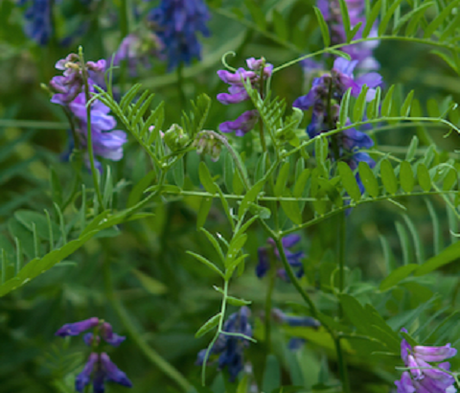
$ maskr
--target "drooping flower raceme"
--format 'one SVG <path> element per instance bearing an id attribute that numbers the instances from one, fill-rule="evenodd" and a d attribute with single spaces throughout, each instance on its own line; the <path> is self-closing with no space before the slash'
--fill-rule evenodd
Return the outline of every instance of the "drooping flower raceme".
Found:
<path id="1" fill-rule="evenodd" d="M 210 350 L 210 359 L 217 358 L 218 368 L 222 369 L 226 367 L 230 375 L 230 381 L 233 382 L 244 367 L 244 359 L 243 354 L 244 350 L 249 344 L 248 340 L 240 337 L 221 334 Z M 243 306 L 238 312 L 231 314 L 225 322 L 222 329 L 224 332 L 241 334 L 247 337 L 252 337 L 252 328 L 249 322 L 250 312 L 249 308 Z M 206 355 L 207 349 L 203 349 L 198 354 L 196 365 L 202 365 Z"/>
<path id="2" fill-rule="evenodd" d="M 377 73 L 373 72 L 365 74 L 355 78 L 353 73 L 358 61 L 349 61 L 343 58 L 336 58 L 332 71 L 314 79 L 311 89 L 307 95 L 300 97 L 294 101 L 293 106 L 304 110 L 313 109 L 311 122 L 307 128 L 308 135 L 312 138 L 322 133 L 336 128 L 342 97 L 349 88 L 353 97 L 358 97 L 365 85 L 367 86 L 366 101 L 371 101 L 375 96 L 376 88 L 382 84 L 382 77 Z M 367 153 L 358 151 L 363 148 L 368 149 L 372 147 L 374 142 L 367 134 L 354 128 L 350 128 L 331 137 L 331 147 L 335 145 L 336 150 L 330 148 L 332 157 L 336 160 L 344 160 L 354 171 L 358 166 L 359 162 L 364 161 L 372 167 L 376 164 Z M 362 193 L 364 189 L 358 173 L 356 178 Z"/>
<path id="3" fill-rule="evenodd" d="M 457 391 L 454 386 L 455 378 L 442 370 L 450 371 L 450 363 L 443 361 L 456 355 L 457 351 L 448 344 L 440 347 L 424 346 L 416 346 L 412 347 L 404 338 L 401 343 L 401 355 L 406 367 L 411 369 L 408 371 L 404 371 L 400 380 L 396 381 L 397 393 L 453 393 Z M 438 363 L 434 369 L 432 363 Z M 401 330 L 407 333 L 406 329 Z"/>
<path id="4" fill-rule="evenodd" d="M 210 13 L 204 0 L 162 0 L 159 6 L 151 11 L 148 18 L 153 25 L 154 30 L 162 41 L 168 60 L 168 70 L 171 71 L 179 65 L 183 63 L 189 65 L 193 59 L 201 60 L 201 45 L 198 39 L 198 32 L 205 36 L 209 36 L 209 31 L 206 25 L 210 17 Z"/>
<path id="5" fill-rule="evenodd" d="M 52 21 L 51 0 L 20 0 L 17 5 L 29 5 L 24 15 L 26 20 L 25 25 L 25 31 L 26 35 L 42 46 L 46 45 L 49 41 L 52 35 Z"/>
<path id="6" fill-rule="evenodd" d="M 50 101 L 68 109 L 74 117 L 75 123 L 75 131 L 79 144 L 83 147 L 87 147 L 87 125 L 86 95 L 84 91 L 84 84 L 82 67 L 79 61 L 79 56 L 75 54 L 70 54 L 64 59 L 58 61 L 55 67 L 59 70 L 63 70 L 63 76 L 59 76 L 53 77 L 50 83 L 51 88 L 56 92 Z M 94 154 L 101 157 L 114 161 L 120 160 L 123 156 L 123 146 L 127 141 L 126 133 L 119 130 L 114 130 L 116 125 L 116 121 L 114 117 L 109 115 L 110 110 L 106 105 L 96 99 L 91 105 L 91 132 Z M 97 62 L 87 62 L 86 66 L 89 75 L 88 80 L 89 89 L 90 93 L 94 93 L 95 80 L 102 79 L 101 76 L 105 70 L 106 66 L 106 60 L 100 60 Z M 97 169 L 101 170 L 103 166 L 96 160 Z M 89 163 L 87 155 L 84 160 Z"/>
<path id="7" fill-rule="evenodd" d="M 302 260 L 305 256 L 303 251 L 293 252 L 288 249 L 295 246 L 300 240 L 300 235 L 292 234 L 283 238 L 282 241 L 283 249 L 289 264 L 295 271 L 296 278 L 301 278 L 304 274 Z M 256 269 L 256 274 L 259 279 L 265 276 L 271 267 L 270 255 L 270 251 L 273 250 L 273 254 L 279 262 L 280 258 L 279 252 L 275 246 L 274 240 L 270 238 L 267 240 L 268 246 L 258 248 L 258 254 L 259 260 Z M 277 269 L 277 276 L 289 283 L 289 278 L 285 269 L 279 268 L 281 269 Z"/>
<path id="8" fill-rule="evenodd" d="M 237 69 L 234 73 L 224 70 L 220 70 L 216 73 L 222 81 L 230 85 L 228 89 L 228 93 L 221 93 L 217 95 L 217 99 L 222 103 L 226 105 L 240 103 L 250 99 L 243 82 L 250 82 L 253 88 L 258 89 L 265 80 L 272 75 L 273 65 L 265 62 L 265 59 L 260 59 L 250 58 L 246 60 L 249 71 L 242 68 Z M 245 112 L 233 121 L 227 121 L 220 124 L 219 128 L 221 132 L 228 133 L 235 132 L 235 136 L 243 136 L 248 132 L 252 130 L 259 119 L 259 115 L 257 110 L 251 110 Z"/>
<path id="9" fill-rule="evenodd" d="M 331 44 L 335 45 L 347 42 L 347 39 L 340 10 L 340 4 L 338 0 L 318 0 L 317 5 L 329 26 L 331 34 Z M 381 68 L 379 64 L 373 55 L 373 50 L 379 45 L 379 41 L 375 40 L 350 45 L 346 45 L 341 48 L 342 51 L 350 55 L 352 60 L 357 60 L 358 64 L 357 68 L 364 72 Z M 361 26 L 352 39 L 357 40 L 363 38 L 363 31 L 366 24 L 365 11 L 365 0 L 345 0 L 348 9 L 351 28 L 362 22 Z M 377 25 L 373 24 L 368 37 L 377 37 Z"/>
<path id="10" fill-rule="evenodd" d="M 112 346 L 117 347 L 125 340 L 125 337 L 114 333 L 110 324 L 96 317 L 73 323 L 65 324 L 54 334 L 61 337 L 76 336 L 90 329 L 94 331 L 85 334 L 83 338 L 85 343 L 93 349 L 84 368 L 77 376 L 75 382 L 75 388 L 77 392 L 84 392 L 86 386 L 92 382 L 94 393 L 104 393 L 105 389 L 105 382 L 114 382 L 127 387 L 132 387 L 132 384 L 124 372 L 119 369 L 111 360 L 105 352 L 99 352 L 98 348 L 101 343 L 101 339 Z"/>

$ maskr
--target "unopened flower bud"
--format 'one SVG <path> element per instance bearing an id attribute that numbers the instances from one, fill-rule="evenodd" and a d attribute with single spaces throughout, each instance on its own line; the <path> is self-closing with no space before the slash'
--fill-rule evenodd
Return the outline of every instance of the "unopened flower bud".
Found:
<path id="1" fill-rule="evenodd" d="M 166 144 L 172 151 L 176 151 L 181 150 L 186 147 L 189 141 L 189 136 L 184 132 L 183 128 L 176 124 L 173 124 L 164 134 L 164 140 Z"/>

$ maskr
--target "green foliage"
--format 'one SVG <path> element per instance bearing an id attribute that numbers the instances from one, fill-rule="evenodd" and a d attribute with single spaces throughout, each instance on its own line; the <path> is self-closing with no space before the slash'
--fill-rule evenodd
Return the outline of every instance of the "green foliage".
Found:
<path id="1" fill-rule="evenodd" d="M 455 101 L 459 98 L 453 71 L 460 75 L 458 35 L 460 1 L 367 1 L 366 21 L 352 26 L 346 0 L 338 1 L 347 44 L 381 41 L 382 71 L 388 79 L 369 102 L 367 85 L 353 98 L 349 88 L 339 100 L 340 110 L 330 129 L 309 140 L 304 130 L 311 120 L 311 112 L 289 107 L 295 97 L 305 92 L 298 71 L 279 72 L 303 60 L 327 53 L 325 64 L 334 56 L 346 57 L 319 9 L 301 1 L 236 1 L 228 10 L 224 1 L 209 1 L 219 32 L 205 43 L 203 61 L 169 75 L 156 63 L 150 76 L 145 70 L 133 82 L 124 66 L 109 71 L 124 92 L 118 100 L 111 80 L 92 97 L 107 105 L 129 136 L 122 161 L 105 165 L 101 176 L 95 175 L 103 198 L 99 201 L 89 174 L 82 167 L 84 155 L 74 150 L 69 164 L 58 161 L 57 153 L 64 144 L 50 130 L 65 130 L 64 116 L 45 104 L 37 111 L 27 112 L 46 99 L 36 91 L 9 104 L 10 96 L 0 102 L 1 121 L 0 172 L 0 298 L 0 329 L 5 338 L 1 350 L 13 359 L 0 362 L 0 385 L 6 392 L 73 391 L 74 378 L 84 360 L 81 352 L 67 352 L 68 340 L 49 344 L 53 333 L 61 324 L 99 314 L 129 336 L 119 360 L 136 379 L 135 390 L 140 392 L 174 383 L 185 391 L 193 390 L 188 380 L 198 378 L 192 366 L 198 350 L 208 344 L 206 358 L 217 359 L 212 347 L 225 335 L 249 344 L 245 356 L 255 372 L 242 374 L 235 383 L 228 383 L 228 375 L 216 375 L 204 364 L 201 377 L 210 387 L 196 386 L 197 392 L 245 392 L 254 386 L 263 391 L 363 391 L 386 392 L 398 374 L 401 336 L 413 345 L 444 345 L 447 341 L 458 347 L 458 298 L 459 223 L 458 141 L 460 118 Z M 240 110 L 214 103 L 219 58 L 230 49 L 235 51 L 235 68 L 241 65 L 243 57 L 261 53 L 278 66 L 262 85 L 243 81 L 250 100 L 240 105 L 257 111 L 260 118 L 254 129 L 241 138 L 213 131 Z M 357 167 L 349 164 L 353 154 L 337 159 L 334 143 L 350 128 L 368 132 L 376 144 L 366 152 L 376 161 L 375 167 L 361 161 Z M 252 310 L 253 338 L 223 331 L 226 318 L 240 307 L 250 305 Z M 291 327 L 271 316 L 273 308 L 320 321 L 319 328 Z M 90 24 L 94 36 L 86 42 L 91 51 L 91 41 L 119 42 L 119 31 L 101 32 L 96 11 Z M 0 3 L 0 41 L 6 26 L 20 19 L 10 0 Z M 299 266 L 291 266 L 292 255 L 282 245 L 283 238 L 295 232 L 302 237 L 292 254 L 304 253 Z M 261 246 L 267 253 L 270 267 L 265 278 L 258 280 L 253 272 Z M 30 56 L 43 59 L 44 68 L 36 74 L 49 75 L 51 67 L 45 58 L 57 57 L 60 50 L 52 45 L 47 56 L 34 47 Z M 286 350 L 287 338 L 305 338 L 308 344 L 296 353 Z M 17 54 L 0 54 L 2 60 L 11 55 L 27 71 L 25 46 L 16 46 Z M 201 147 L 205 137 L 221 149 L 220 158 Z M 306 90 L 317 73 L 305 76 Z M 44 119 L 24 123 L 23 117 Z M 301 279 L 296 276 L 298 267 L 305 273 Z M 2 75 L 19 76 L 6 69 Z M 376 25 L 377 37 L 369 36 Z M 432 53 L 443 61 L 434 63 Z M 289 277 L 286 284 L 277 275 Z M 345 383 L 349 372 L 351 388 Z M 398 333 L 404 326 L 410 333 Z"/>

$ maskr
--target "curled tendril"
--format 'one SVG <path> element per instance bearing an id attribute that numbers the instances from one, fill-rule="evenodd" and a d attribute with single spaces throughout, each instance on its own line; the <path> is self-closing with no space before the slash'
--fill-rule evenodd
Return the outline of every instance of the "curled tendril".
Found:
<path id="1" fill-rule="evenodd" d="M 233 51 L 229 51 L 225 53 L 224 53 L 221 59 L 221 61 L 224 66 L 224 67 L 233 72 L 236 72 L 236 70 L 235 68 L 230 66 L 227 62 L 227 60 L 226 60 L 228 55 L 232 55 L 234 58 L 236 55 L 237 54 Z"/>

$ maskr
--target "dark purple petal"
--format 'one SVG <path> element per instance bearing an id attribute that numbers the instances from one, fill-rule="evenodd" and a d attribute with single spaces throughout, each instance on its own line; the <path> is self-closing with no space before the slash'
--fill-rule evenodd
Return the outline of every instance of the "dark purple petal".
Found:
<path id="1" fill-rule="evenodd" d="M 363 148 L 367 149 L 371 148 L 374 144 L 373 140 L 366 134 L 355 129 L 356 128 L 353 128 L 342 131 L 342 135 L 343 147 L 351 151 L 357 148 Z"/>
<path id="2" fill-rule="evenodd" d="M 415 393 L 416 391 L 415 387 L 413 386 L 411 378 L 409 372 L 405 371 L 403 373 L 400 381 L 395 381 L 395 385 L 397 386 L 397 393 Z"/>
<path id="3" fill-rule="evenodd" d="M 75 390 L 80 393 L 84 391 L 85 386 L 86 386 L 90 383 L 91 375 L 93 371 L 94 367 L 98 360 L 98 354 L 96 353 L 91 353 L 88 360 L 81 373 L 78 374 L 75 381 Z"/>
<path id="4" fill-rule="evenodd" d="M 334 62 L 333 69 L 344 75 L 349 77 L 353 77 L 353 72 L 358 62 L 359 61 L 355 60 L 350 61 L 342 57 L 338 57 Z"/>
<path id="5" fill-rule="evenodd" d="M 101 327 L 101 335 L 104 340 L 105 341 L 109 344 L 115 347 L 117 347 L 124 341 L 125 341 L 126 337 L 113 333 L 112 327 L 109 323 L 105 322 L 104 322 Z"/>
<path id="6" fill-rule="evenodd" d="M 258 250 L 258 263 L 256 267 L 256 274 L 258 278 L 260 278 L 264 277 L 270 268 L 270 265 L 268 251 L 265 247 L 260 247 Z"/>
<path id="7" fill-rule="evenodd" d="M 245 134 L 253 129 L 259 118 L 258 110 L 253 110 L 251 111 L 246 111 L 235 120 L 233 121 L 228 121 L 220 124 L 219 128 L 221 132 L 228 133 L 235 131 L 235 136 L 244 136 Z"/>
<path id="8" fill-rule="evenodd" d="M 292 234 L 287 236 L 286 236 L 282 239 L 282 243 L 283 247 L 289 248 L 292 247 L 298 243 L 301 239 L 300 235 L 296 234 Z"/>
<path id="9" fill-rule="evenodd" d="M 62 337 L 70 336 L 74 336 L 78 335 L 84 331 L 98 326 L 99 322 L 99 318 L 93 316 L 92 318 L 74 323 L 66 324 L 59 329 L 54 335 Z"/>
<path id="10" fill-rule="evenodd" d="M 100 358 L 101 366 L 107 380 L 114 382 L 127 387 L 133 387 L 131 382 L 123 371 L 122 371 L 110 360 L 109 356 L 105 353 L 101 353 Z"/>

